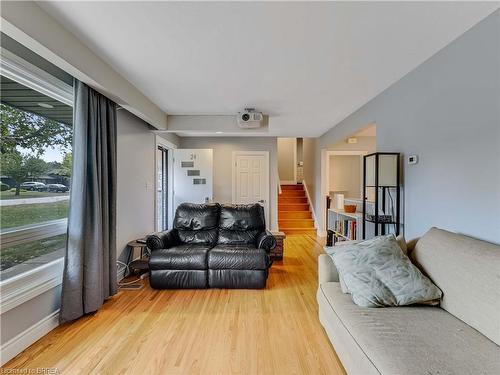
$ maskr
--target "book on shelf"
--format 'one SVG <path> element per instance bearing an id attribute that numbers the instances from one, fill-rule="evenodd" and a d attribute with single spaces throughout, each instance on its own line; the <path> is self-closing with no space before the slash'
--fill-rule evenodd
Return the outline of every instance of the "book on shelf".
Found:
<path id="1" fill-rule="evenodd" d="M 336 220 L 334 224 L 334 231 L 350 240 L 356 240 L 357 238 L 357 222 L 354 220 Z"/>

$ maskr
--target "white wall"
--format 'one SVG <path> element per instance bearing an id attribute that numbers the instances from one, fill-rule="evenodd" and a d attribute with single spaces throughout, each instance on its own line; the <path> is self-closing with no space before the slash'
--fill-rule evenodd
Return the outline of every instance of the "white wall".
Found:
<path id="1" fill-rule="evenodd" d="M 347 138 L 341 140 L 335 143 L 327 145 L 326 149 L 330 151 L 364 151 L 368 153 L 375 152 L 377 146 L 376 141 L 376 137 L 372 136 L 361 136 L 357 138 L 357 143 L 352 144 L 347 142 Z"/>
<path id="2" fill-rule="evenodd" d="M 297 146 L 296 143 L 296 138 L 277 138 L 278 160 L 278 171 L 281 182 L 291 182 L 295 183 L 296 159 Z"/>
<path id="3" fill-rule="evenodd" d="M 232 203 L 232 151 L 269 151 L 270 159 L 270 217 L 270 225 L 272 230 L 277 230 L 277 193 L 278 185 L 276 173 L 277 165 L 277 140 L 273 137 L 183 137 L 180 142 L 180 148 L 193 149 L 201 149 L 210 148 L 214 150 L 214 201 L 221 203 Z"/>
<path id="4" fill-rule="evenodd" d="M 361 163 L 362 157 L 357 155 L 330 155 L 329 166 L 329 192 L 345 192 L 345 198 L 360 198 L 362 194 L 361 191 L 361 171 L 362 167 Z"/>
<path id="5" fill-rule="evenodd" d="M 155 150 L 156 146 L 155 135 L 150 129 L 148 124 L 126 110 L 122 109 L 117 112 L 117 226 L 116 230 L 117 256 L 124 260 L 127 255 L 127 242 L 155 231 L 155 197 L 154 188 L 155 166 Z M 178 138 L 172 135 L 164 135 L 171 143 L 178 143 Z"/>
<path id="6" fill-rule="evenodd" d="M 500 244 L 500 95 L 499 78 L 500 56 L 500 11 L 496 11 L 385 91 L 319 138 L 317 143 L 315 177 L 316 175 L 315 206 L 320 208 L 320 151 L 346 137 L 367 123 L 377 122 L 377 150 L 402 152 L 404 158 L 413 154 L 419 155 L 419 163 L 415 165 L 402 164 L 403 170 L 405 217 L 405 235 L 410 238 L 423 235 L 432 225 Z"/>

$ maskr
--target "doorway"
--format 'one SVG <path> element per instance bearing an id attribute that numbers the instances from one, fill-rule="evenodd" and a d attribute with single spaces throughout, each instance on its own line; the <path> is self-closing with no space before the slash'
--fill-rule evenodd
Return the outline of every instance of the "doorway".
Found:
<path id="1" fill-rule="evenodd" d="M 265 151 L 234 151 L 232 155 L 233 162 L 232 204 L 247 204 L 260 203 L 264 208 L 266 226 L 270 228 L 269 217 L 269 152 Z"/>
<path id="2" fill-rule="evenodd" d="M 349 198 L 349 204 L 353 204 L 357 203 L 356 201 L 362 202 L 361 192 L 362 176 L 362 156 L 376 151 L 376 123 L 370 123 L 349 136 L 334 143 L 321 150 L 321 199 L 319 203 L 320 213 L 319 217 L 320 233 L 321 236 L 326 236 L 326 229 L 328 218 L 327 201 L 330 199 L 335 205 L 334 195 L 342 195 L 346 198 Z M 338 167 L 336 170 L 331 167 L 336 157 L 339 162 Z M 338 181 L 332 181 L 336 177 Z"/>
<path id="3" fill-rule="evenodd" d="M 155 227 L 157 231 L 161 231 L 169 229 L 171 227 L 173 215 L 173 172 L 172 168 L 173 162 L 173 153 L 176 146 L 161 137 L 157 135 L 156 139 L 155 162 Z"/>
<path id="4" fill-rule="evenodd" d="M 162 145 L 157 145 L 156 158 L 157 162 L 156 169 L 157 190 L 156 199 L 156 208 L 157 212 L 156 217 L 156 227 L 158 231 L 163 231 L 168 229 L 168 208 L 169 204 L 168 199 L 168 173 L 169 169 L 168 162 L 168 148 L 163 147 Z"/>

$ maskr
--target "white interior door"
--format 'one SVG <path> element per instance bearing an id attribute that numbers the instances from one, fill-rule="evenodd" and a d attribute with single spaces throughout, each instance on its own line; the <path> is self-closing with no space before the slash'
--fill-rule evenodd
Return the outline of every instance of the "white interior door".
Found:
<path id="1" fill-rule="evenodd" d="M 212 202 L 213 198 L 213 149 L 174 149 L 174 212 L 178 205 L 185 202 L 194 203 L 205 203 Z"/>
<path id="2" fill-rule="evenodd" d="M 266 226 L 269 228 L 269 153 L 265 151 L 256 151 L 252 152 L 233 152 L 233 203 L 240 204 L 246 204 L 259 203 L 264 207 Z"/>

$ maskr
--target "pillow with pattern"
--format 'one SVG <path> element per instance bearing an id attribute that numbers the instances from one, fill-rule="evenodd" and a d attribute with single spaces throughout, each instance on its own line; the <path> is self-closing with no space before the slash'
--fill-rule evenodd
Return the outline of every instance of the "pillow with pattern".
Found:
<path id="1" fill-rule="evenodd" d="M 441 299 L 442 291 L 436 286 L 412 264 L 409 258 L 404 254 L 393 234 L 385 236 L 381 236 L 349 246 L 341 246 L 329 254 L 333 260 L 340 276 L 356 304 L 365 307 L 401 306 L 428 302 Z"/>

